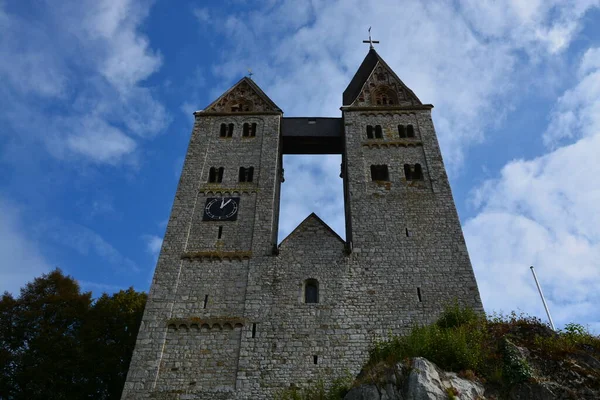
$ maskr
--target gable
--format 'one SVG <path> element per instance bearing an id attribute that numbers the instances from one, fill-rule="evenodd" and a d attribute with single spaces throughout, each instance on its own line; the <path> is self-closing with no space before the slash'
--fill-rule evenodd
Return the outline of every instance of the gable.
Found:
<path id="1" fill-rule="evenodd" d="M 316 251 L 320 249 L 326 249 L 337 248 L 341 250 L 345 248 L 345 241 L 314 213 L 312 213 L 304 220 L 280 243 L 279 248 L 283 250 L 288 249 L 306 248 L 312 251 Z"/>
<path id="2" fill-rule="evenodd" d="M 280 108 L 248 77 L 244 77 L 201 112 L 236 113 L 250 113 L 273 112 L 282 112 Z"/>
<path id="3" fill-rule="evenodd" d="M 377 53 L 374 49 L 371 49 L 348 86 L 343 95 L 343 105 L 348 106 L 371 107 L 396 107 L 420 105 L 422 104 L 413 91 L 408 88 Z"/>

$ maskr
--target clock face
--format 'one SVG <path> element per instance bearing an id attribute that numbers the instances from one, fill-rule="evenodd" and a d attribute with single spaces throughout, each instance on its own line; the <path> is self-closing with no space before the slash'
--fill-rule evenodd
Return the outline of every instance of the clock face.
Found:
<path id="1" fill-rule="evenodd" d="M 238 211 L 240 198 L 238 197 L 222 197 L 218 198 L 207 198 L 204 210 L 203 221 L 232 221 L 236 220 Z"/>

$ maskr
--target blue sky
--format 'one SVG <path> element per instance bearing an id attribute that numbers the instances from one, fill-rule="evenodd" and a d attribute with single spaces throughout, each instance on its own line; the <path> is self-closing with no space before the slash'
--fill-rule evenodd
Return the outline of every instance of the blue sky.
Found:
<path id="1" fill-rule="evenodd" d="M 486 311 L 519 310 L 545 317 L 528 266 L 535 265 L 558 326 L 574 320 L 600 333 L 600 180 L 600 16 L 600 2 L 592 0 L 504 1 L 461 0 L 449 1 L 270 0 L 262 1 L 179 2 L 130 0 L 0 1 L 0 290 L 17 291 L 24 283 L 57 265 L 80 281 L 85 290 L 110 292 L 133 285 L 138 290 L 148 290 L 191 130 L 192 112 L 204 108 L 252 68 L 253 78 L 288 116 L 340 116 L 341 95 L 369 48 L 362 44 L 370 25 L 381 56 L 424 103 L 434 103 L 433 116 Z M 313 210 L 343 236 L 342 192 L 338 157 L 286 156 L 280 233 L 283 237 Z"/>

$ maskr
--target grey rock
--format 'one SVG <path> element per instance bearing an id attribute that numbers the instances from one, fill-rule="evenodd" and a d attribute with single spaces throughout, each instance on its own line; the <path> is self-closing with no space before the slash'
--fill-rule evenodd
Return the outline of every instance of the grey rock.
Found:
<path id="1" fill-rule="evenodd" d="M 409 376 L 406 389 L 407 399 L 422 400 L 436 399 L 437 400 L 446 400 L 448 397 L 444 389 L 442 381 L 438 369 L 434 364 L 423 358 L 414 358 L 412 366 L 412 370 Z"/>

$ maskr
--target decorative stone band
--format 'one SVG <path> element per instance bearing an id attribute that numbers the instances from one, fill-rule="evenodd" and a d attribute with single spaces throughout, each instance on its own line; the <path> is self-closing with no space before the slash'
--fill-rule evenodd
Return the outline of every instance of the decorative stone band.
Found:
<path id="1" fill-rule="evenodd" d="M 194 330 L 198 331 L 203 330 L 232 330 L 238 328 L 242 328 L 245 324 L 245 320 L 241 318 L 229 317 L 217 317 L 208 319 L 204 319 L 197 317 L 192 317 L 186 318 L 171 319 L 166 322 L 169 330 Z"/>
<path id="2" fill-rule="evenodd" d="M 225 112 L 203 111 L 197 111 L 193 112 L 194 116 L 228 116 L 251 115 L 282 115 L 284 112 L 276 111 L 258 111 L 236 112 Z"/>
<path id="3" fill-rule="evenodd" d="M 214 184 L 207 184 L 203 185 L 198 189 L 200 193 L 211 194 L 222 194 L 232 196 L 237 195 L 258 193 L 261 190 L 252 183 L 250 183 L 246 186 L 230 187 L 219 187 Z"/>
<path id="4" fill-rule="evenodd" d="M 344 106 L 340 107 L 340 110 L 345 111 L 396 111 L 396 110 L 400 111 L 423 110 L 430 110 L 435 107 L 431 104 L 422 104 L 424 105 L 404 106 Z"/>
<path id="5" fill-rule="evenodd" d="M 252 256 L 252 251 L 227 251 L 213 250 L 211 251 L 207 251 L 187 252 L 182 255 L 181 258 L 190 260 L 195 259 L 220 260 L 218 261 L 227 260 L 231 261 L 236 260 L 250 259 Z"/>
<path id="6" fill-rule="evenodd" d="M 421 141 L 409 140 L 403 140 L 385 141 L 382 139 L 370 139 L 365 141 L 361 144 L 362 146 L 379 148 L 380 147 L 414 147 L 423 146 L 423 143 Z"/>

